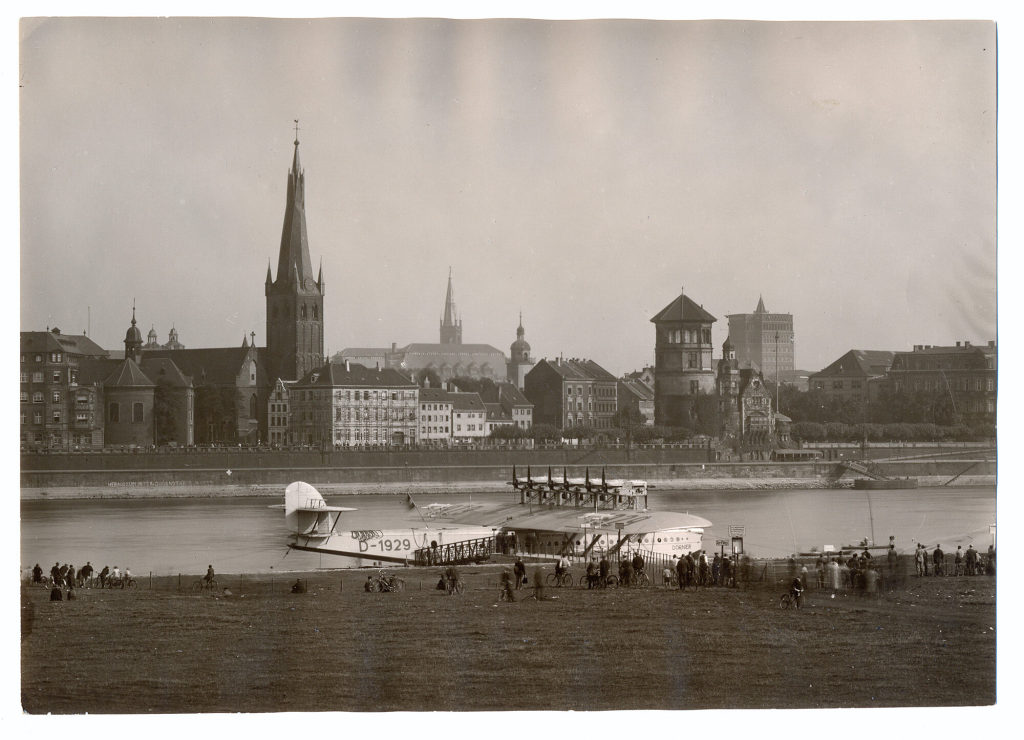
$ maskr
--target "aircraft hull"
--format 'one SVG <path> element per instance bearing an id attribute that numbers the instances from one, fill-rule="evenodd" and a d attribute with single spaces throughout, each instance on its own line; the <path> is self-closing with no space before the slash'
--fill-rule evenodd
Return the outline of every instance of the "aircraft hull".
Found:
<path id="1" fill-rule="evenodd" d="M 468 540 L 490 537 L 494 534 L 494 529 L 477 526 L 454 526 L 448 527 L 397 528 L 375 530 L 371 529 L 340 531 L 329 534 L 292 534 L 289 547 L 296 550 L 319 553 L 330 557 L 329 567 L 350 568 L 413 564 L 415 550 L 431 547 L 435 542 L 437 546 Z"/>

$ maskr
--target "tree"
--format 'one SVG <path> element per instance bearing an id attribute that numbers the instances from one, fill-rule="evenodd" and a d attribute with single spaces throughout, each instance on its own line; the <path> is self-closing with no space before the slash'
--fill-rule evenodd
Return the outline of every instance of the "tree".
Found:
<path id="1" fill-rule="evenodd" d="M 560 434 L 558 428 L 553 425 L 547 424 L 537 424 L 528 429 L 529 436 L 535 440 L 540 442 L 547 441 L 556 441 L 560 439 Z"/>
<path id="2" fill-rule="evenodd" d="M 183 435 L 180 434 L 179 423 L 182 413 L 182 398 L 165 378 L 160 378 L 154 391 L 154 422 L 157 445 L 162 445 L 172 442 L 184 442 Z"/>
<path id="3" fill-rule="evenodd" d="M 429 381 L 429 388 L 442 388 L 442 382 L 439 375 L 435 370 L 428 368 L 424 368 L 415 372 L 415 382 L 421 387 L 427 387 Z"/>
<path id="4" fill-rule="evenodd" d="M 645 425 L 646 418 L 635 408 L 631 406 L 624 406 L 617 411 L 612 418 L 612 424 L 620 429 L 624 438 L 627 451 L 631 448 L 634 436 L 639 428 Z"/>

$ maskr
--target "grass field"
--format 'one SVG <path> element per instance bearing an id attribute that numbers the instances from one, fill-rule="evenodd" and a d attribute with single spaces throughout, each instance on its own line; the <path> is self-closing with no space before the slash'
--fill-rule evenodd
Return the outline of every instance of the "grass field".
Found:
<path id="1" fill-rule="evenodd" d="M 407 588 L 403 593 L 364 593 L 365 571 L 307 573 L 308 594 L 286 593 L 294 577 L 220 577 L 232 594 L 201 595 L 177 591 L 177 578 L 143 580 L 138 591 L 81 590 L 76 601 L 50 603 L 45 588 L 22 589 L 22 705 L 28 713 L 134 713 L 314 711 L 762 708 L 985 705 L 995 702 L 996 620 L 994 577 L 912 579 L 907 588 L 872 599 L 810 591 L 800 611 L 778 608 L 783 586 L 699 591 L 546 589 L 542 601 L 523 598 L 533 591 L 519 591 L 517 603 L 499 603 L 495 568 L 463 568 L 466 593 L 452 597 L 433 589 L 437 570 L 404 570 Z"/>

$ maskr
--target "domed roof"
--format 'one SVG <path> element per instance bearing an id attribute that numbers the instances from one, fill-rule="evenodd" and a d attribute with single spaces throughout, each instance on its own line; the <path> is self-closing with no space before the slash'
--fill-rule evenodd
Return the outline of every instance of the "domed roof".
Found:
<path id="1" fill-rule="evenodd" d="M 522 314 L 520 313 L 519 325 L 517 328 L 517 338 L 510 346 L 510 351 L 513 361 L 523 358 L 528 357 L 531 349 L 530 345 L 525 339 L 525 330 L 522 325 Z"/>
<path id="2" fill-rule="evenodd" d="M 133 313 L 131 321 L 131 324 L 126 333 L 125 340 L 125 344 L 137 344 L 141 345 L 142 341 L 142 337 L 141 332 L 136 325 L 134 306 L 133 307 Z"/>

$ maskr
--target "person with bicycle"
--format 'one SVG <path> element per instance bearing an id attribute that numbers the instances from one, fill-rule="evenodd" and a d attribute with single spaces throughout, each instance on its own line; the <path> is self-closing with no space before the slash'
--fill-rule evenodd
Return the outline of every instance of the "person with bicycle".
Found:
<path id="1" fill-rule="evenodd" d="M 112 588 L 117 585 L 121 585 L 121 573 L 119 567 L 115 564 L 111 572 L 109 580 L 110 586 Z"/>
<path id="2" fill-rule="evenodd" d="M 789 593 L 792 599 L 793 604 L 795 608 L 800 608 L 802 594 L 804 589 L 801 578 L 797 577 L 793 579 Z"/>
<path id="3" fill-rule="evenodd" d="M 586 567 L 586 578 L 588 586 L 588 589 L 592 589 L 596 588 L 598 584 L 597 567 L 596 557 L 591 557 L 591 558 Z"/>
<path id="4" fill-rule="evenodd" d="M 610 564 L 606 555 L 603 554 L 598 564 L 598 569 L 599 583 L 602 588 L 607 588 L 608 580 L 610 569 Z"/>
<path id="5" fill-rule="evenodd" d="M 459 580 L 459 576 L 454 566 L 448 566 L 445 571 L 445 578 L 448 591 L 449 594 L 456 593 L 459 589 L 460 582 Z"/>
<path id="6" fill-rule="evenodd" d="M 215 577 L 214 570 L 212 564 L 208 564 L 208 569 L 203 579 L 203 580 L 207 588 L 212 588 Z"/>
<path id="7" fill-rule="evenodd" d="M 563 575 L 567 573 L 570 567 L 569 561 L 566 555 L 563 553 L 560 558 L 555 567 L 555 572 L 556 580 L 560 580 Z"/>
<path id="8" fill-rule="evenodd" d="M 99 578 L 100 584 L 101 589 L 107 587 L 109 579 L 109 575 L 110 571 L 108 566 L 104 564 L 104 566 L 99 574 Z"/>
<path id="9" fill-rule="evenodd" d="M 638 583 L 640 580 L 640 574 L 644 571 L 645 563 L 644 559 L 640 551 L 638 549 L 634 555 L 631 562 L 633 571 L 634 578 Z"/>

